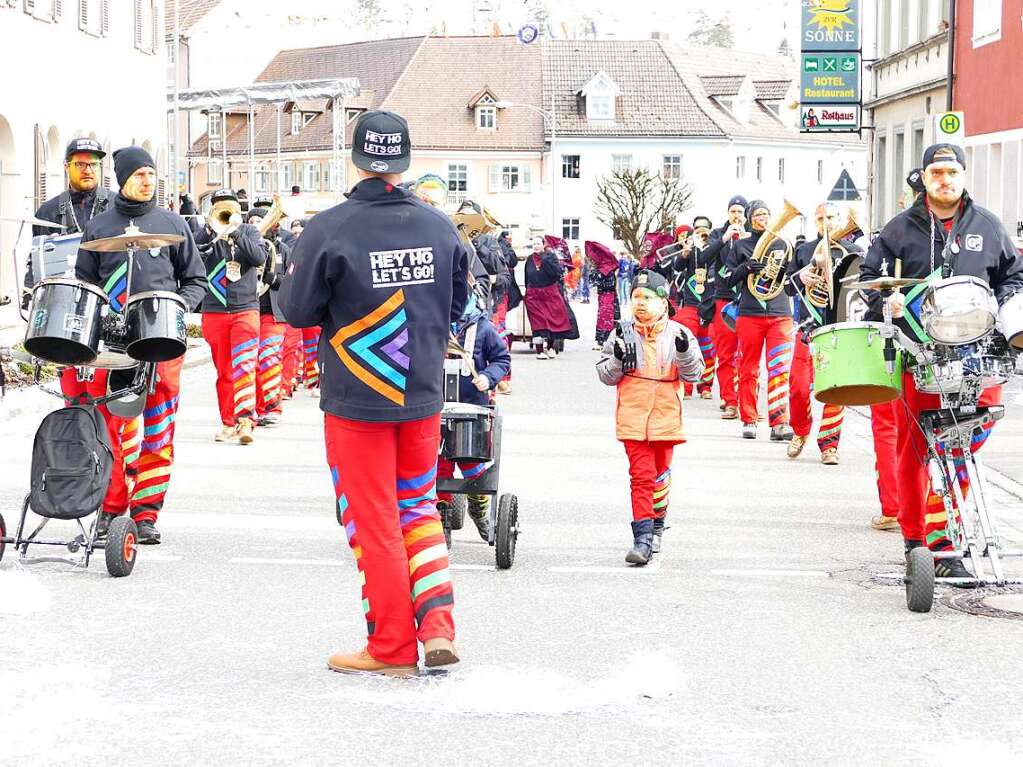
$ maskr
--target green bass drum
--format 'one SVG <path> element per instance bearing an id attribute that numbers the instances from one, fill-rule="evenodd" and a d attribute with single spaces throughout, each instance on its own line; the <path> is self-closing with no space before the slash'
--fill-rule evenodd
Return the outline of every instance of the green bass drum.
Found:
<path id="1" fill-rule="evenodd" d="M 902 354 L 897 354 L 893 373 L 888 374 L 883 353 L 885 343 L 882 334 L 883 324 L 872 322 L 845 322 L 822 327 L 811 335 L 811 350 L 814 372 L 814 390 L 816 399 L 827 404 L 849 406 L 881 404 L 899 398 L 902 390 Z"/>

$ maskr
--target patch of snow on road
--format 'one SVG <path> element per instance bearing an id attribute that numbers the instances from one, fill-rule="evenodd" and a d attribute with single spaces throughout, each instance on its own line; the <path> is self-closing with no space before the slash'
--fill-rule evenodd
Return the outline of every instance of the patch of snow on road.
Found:
<path id="1" fill-rule="evenodd" d="M 395 680 L 354 678 L 340 695 L 367 703 L 390 706 L 406 710 L 426 710 L 436 713 L 488 716 L 531 715 L 546 716 L 588 712 L 605 708 L 621 709 L 634 707 L 644 700 L 663 700 L 679 693 L 684 689 L 683 675 L 679 666 L 664 653 L 645 653 L 631 656 L 622 667 L 605 677 L 580 681 L 557 671 L 539 668 L 487 667 L 461 670 L 456 667 L 447 676 L 429 676 L 414 680 Z"/>

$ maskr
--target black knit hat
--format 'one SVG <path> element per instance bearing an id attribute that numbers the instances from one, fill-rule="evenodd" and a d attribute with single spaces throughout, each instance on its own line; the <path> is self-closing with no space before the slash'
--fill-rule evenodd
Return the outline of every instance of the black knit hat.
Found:
<path id="1" fill-rule="evenodd" d="M 647 289 L 655 293 L 662 298 L 668 298 L 668 284 L 666 278 L 659 273 L 649 270 L 641 270 L 635 276 L 630 287 L 630 293 L 639 288 Z"/>
<path id="2" fill-rule="evenodd" d="M 728 209 L 736 205 L 741 205 L 745 211 L 748 204 L 746 198 L 741 195 L 737 195 L 732 197 L 729 201 L 728 205 Z"/>
<path id="3" fill-rule="evenodd" d="M 746 218 L 751 219 L 756 210 L 761 209 L 767 210 L 769 212 L 770 210 L 767 204 L 762 200 L 757 199 L 749 202 L 746 208 Z"/>
<path id="4" fill-rule="evenodd" d="M 156 169 L 156 165 L 150 154 L 142 147 L 130 146 L 116 150 L 113 154 L 115 175 L 119 185 L 123 187 L 129 178 L 140 168 L 149 167 Z"/>

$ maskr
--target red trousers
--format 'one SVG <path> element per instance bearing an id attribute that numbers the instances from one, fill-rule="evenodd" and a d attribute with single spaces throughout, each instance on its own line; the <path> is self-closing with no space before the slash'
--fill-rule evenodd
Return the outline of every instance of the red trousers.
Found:
<path id="1" fill-rule="evenodd" d="M 367 624 L 368 650 L 375 659 L 391 664 L 415 664 L 418 659 L 417 641 L 438 637 L 454 640 L 453 605 L 454 599 L 442 526 L 436 507 L 437 458 L 440 438 L 440 414 L 423 419 L 397 423 L 356 422 L 327 414 L 325 418 L 326 451 L 342 521 L 359 569 L 362 586 L 362 604 Z"/>
<path id="2" fill-rule="evenodd" d="M 758 379 L 761 357 L 766 346 L 768 378 L 768 414 L 770 427 L 788 423 L 789 375 L 793 345 L 793 328 L 791 317 L 739 316 L 735 331 L 738 337 L 740 362 L 739 385 L 740 416 L 743 423 L 756 423 L 758 419 Z"/>
<path id="3" fill-rule="evenodd" d="M 303 346 L 303 381 L 307 389 L 317 388 L 319 384 L 319 372 L 318 347 L 321 331 L 319 327 L 305 328 L 301 329 Z"/>
<path id="4" fill-rule="evenodd" d="M 899 494 L 897 456 L 898 439 L 896 420 L 896 409 L 902 407 L 900 399 L 895 401 L 871 406 L 871 423 L 875 455 L 875 470 L 882 515 L 889 517 L 899 517 Z"/>
<path id="5" fill-rule="evenodd" d="M 808 437 L 812 429 L 812 406 L 811 393 L 814 379 L 812 358 L 808 344 L 797 334 L 791 366 L 789 381 L 789 399 L 790 419 L 794 434 L 801 437 Z M 818 447 L 822 452 L 827 449 L 837 449 L 840 440 L 842 424 L 844 419 L 844 406 L 825 404 L 817 436 Z"/>
<path id="6" fill-rule="evenodd" d="M 715 311 L 712 326 L 713 336 L 717 354 L 717 378 L 720 396 L 725 406 L 738 407 L 737 381 L 737 371 L 738 338 L 736 333 L 727 326 L 722 318 L 722 309 L 731 302 L 718 299 L 715 303 Z"/>
<path id="7" fill-rule="evenodd" d="M 202 333 L 211 349 L 213 362 L 217 372 L 216 391 L 222 423 L 227 426 L 234 426 L 240 418 L 252 418 L 256 407 L 256 366 L 260 331 L 258 310 L 252 310 L 234 313 L 202 313 Z"/>
<path id="8" fill-rule="evenodd" d="M 935 394 L 924 394 L 917 391 L 912 374 L 908 371 L 903 374 L 903 398 L 894 405 L 898 442 L 899 523 L 905 539 L 924 540 L 929 549 L 938 550 L 951 548 L 946 531 L 947 513 L 941 498 L 933 492 L 927 467 L 926 439 L 919 424 L 919 416 L 922 411 L 940 408 L 940 396 Z M 1001 387 L 993 387 L 983 391 L 979 403 L 982 407 L 1001 403 Z M 956 477 L 949 479 L 958 481 L 964 497 L 969 493 L 969 483 L 961 462 L 952 457 L 956 465 Z M 973 438 L 972 450 L 976 452 L 985 443 L 991 429 Z M 939 454 L 943 454 L 943 446 L 939 446 Z"/>
<path id="9" fill-rule="evenodd" d="M 261 417 L 270 413 L 281 413 L 282 359 L 286 325 L 276 321 L 273 314 L 260 314 L 259 339 L 256 378 L 256 414 Z"/>
<path id="10" fill-rule="evenodd" d="M 110 483 L 103 503 L 103 511 L 119 515 L 129 510 L 134 521 L 155 521 L 161 511 L 169 485 L 173 458 L 173 442 L 180 387 L 180 377 L 183 361 L 183 357 L 158 364 L 154 392 L 147 395 L 142 416 L 137 418 L 123 418 L 111 415 L 105 406 L 98 407 L 106 422 L 113 455 Z M 67 368 L 62 372 L 61 385 L 65 393 L 86 393 L 94 397 L 106 395 L 108 371 L 96 368 L 92 382 L 78 382 L 75 368 Z"/>
<path id="11" fill-rule="evenodd" d="M 700 380 L 696 385 L 697 392 L 711 391 L 715 371 L 716 359 L 716 352 L 714 343 L 711 337 L 710 327 L 701 325 L 697 307 L 690 306 L 681 308 L 675 315 L 674 319 L 692 332 L 700 345 L 704 363 L 704 369 Z M 693 383 L 684 382 L 685 395 L 693 394 Z"/>
<path id="12" fill-rule="evenodd" d="M 631 488 L 631 501 L 634 521 L 646 519 L 664 518 L 668 510 L 668 500 L 671 482 L 671 466 L 675 442 L 623 440 L 623 444 L 629 460 L 629 465 Z"/>
<path id="13" fill-rule="evenodd" d="M 293 393 L 300 364 L 302 349 L 302 333 L 300 329 L 285 325 L 282 359 L 282 372 L 281 393 L 283 397 L 290 397 Z"/>

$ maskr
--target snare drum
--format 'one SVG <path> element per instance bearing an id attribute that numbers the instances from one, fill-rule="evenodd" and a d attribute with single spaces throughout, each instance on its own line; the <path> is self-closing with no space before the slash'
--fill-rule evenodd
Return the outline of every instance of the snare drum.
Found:
<path id="1" fill-rule="evenodd" d="M 493 426 L 494 414 L 491 408 L 463 403 L 449 402 L 444 404 L 441 416 L 441 455 L 449 460 L 456 461 L 490 461 L 493 455 Z"/>
<path id="2" fill-rule="evenodd" d="M 996 326 L 1012 348 L 1023 351 L 1023 291 L 1010 297 L 999 309 Z"/>
<path id="3" fill-rule="evenodd" d="M 998 310 L 997 303 L 989 285 L 977 277 L 961 276 L 937 281 L 930 286 L 923 300 L 920 313 L 925 331 L 935 342 L 950 345 L 968 344 L 987 336 L 994 327 Z"/>
<path id="4" fill-rule="evenodd" d="M 902 391 L 902 357 L 897 353 L 893 372 L 889 374 L 884 356 L 885 340 L 882 335 L 883 324 L 873 322 L 846 322 L 823 327 L 811 333 L 811 348 L 814 370 L 814 392 L 817 400 L 829 404 L 848 406 L 879 404 L 897 399 Z"/>
<path id="5" fill-rule="evenodd" d="M 102 321 L 102 308 L 108 304 L 107 295 L 96 286 L 72 278 L 49 278 L 40 282 L 33 288 L 31 309 L 24 342 L 25 349 L 35 357 L 61 365 L 82 365 L 90 363 L 96 358 L 99 346 Z"/>
<path id="6" fill-rule="evenodd" d="M 166 291 L 151 291 L 130 296 L 125 307 L 124 314 L 128 341 L 125 351 L 135 360 L 146 362 L 164 362 L 184 355 L 187 347 L 185 317 L 187 307 L 179 295 Z"/>
<path id="7" fill-rule="evenodd" d="M 962 390 L 964 381 L 980 379 L 981 390 L 1004 384 L 1008 381 L 1014 370 L 1014 363 L 1011 357 L 998 355 L 984 342 L 960 347 L 942 349 L 932 363 L 916 365 L 912 370 L 916 387 L 919 392 L 931 394 L 956 394 Z"/>

